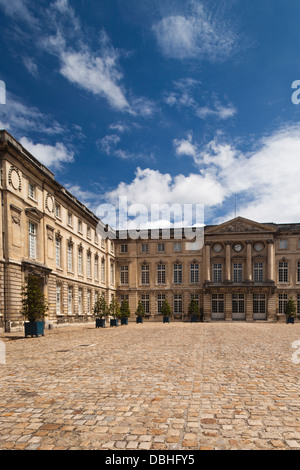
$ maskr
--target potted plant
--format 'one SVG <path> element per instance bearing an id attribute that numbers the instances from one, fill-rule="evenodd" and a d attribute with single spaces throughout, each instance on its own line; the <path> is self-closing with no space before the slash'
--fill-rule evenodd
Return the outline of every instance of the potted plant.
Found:
<path id="1" fill-rule="evenodd" d="M 21 314 L 29 321 L 24 322 L 25 332 L 25 337 L 29 336 L 33 337 L 34 336 L 38 337 L 40 335 L 44 336 L 44 318 L 48 309 L 48 303 L 46 298 L 41 290 L 41 279 L 37 276 L 30 276 L 25 280 L 25 284 L 22 288 L 22 309 Z"/>
<path id="2" fill-rule="evenodd" d="M 136 319 L 136 323 L 143 323 L 143 318 L 145 315 L 145 311 L 142 303 L 141 300 L 139 300 L 137 309 L 135 313 L 137 318 Z"/>
<path id="3" fill-rule="evenodd" d="M 128 319 L 130 316 L 130 312 L 128 300 L 125 299 L 121 302 L 120 311 L 121 325 L 128 325 Z"/>
<path id="4" fill-rule="evenodd" d="M 189 317 L 190 315 L 191 322 L 197 322 L 199 321 L 200 313 L 198 304 L 195 299 L 192 299 L 189 305 L 188 311 Z"/>
<path id="5" fill-rule="evenodd" d="M 286 322 L 287 324 L 289 323 L 294 324 L 294 318 L 295 320 L 297 310 L 296 305 L 293 299 L 290 298 L 287 303 L 285 311 L 286 318 Z"/>
<path id="6" fill-rule="evenodd" d="M 96 328 L 100 328 L 98 327 L 104 328 L 105 326 L 105 319 L 108 315 L 108 307 L 103 294 L 102 294 L 99 300 L 95 303 L 94 308 L 94 313 L 96 317 Z"/>
<path id="7" fill-rule="evenodd" d="M 118 326 L 118 319 L 120 315 L 120 307 L 115 297 L 112 297 L 109 308 L 109 314 L 112 318 L 110 320 L 110 326 Z"/>
<path id="8" fill-rule="evenodd" d="M 163 302 L 161 309 L 161 313 L 163 316 L 163 323 L 169 323 L 170 321 L 170 317 L 172 313 L 171 308 L 167 300 L 165 299 Z"/>

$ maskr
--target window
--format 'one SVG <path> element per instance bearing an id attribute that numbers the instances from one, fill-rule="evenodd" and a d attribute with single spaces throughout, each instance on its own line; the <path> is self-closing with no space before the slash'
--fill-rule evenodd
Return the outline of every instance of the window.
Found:
<path id="1" fill-rule="evenodd" d="M 175 244 L 174 242 L 174 252 L 181 252 L 182 250 L 182 244 L 180 242 L 176 242 Z"/>
<path id="2" fill-rule="evenodd" d="M 105 249 L 106 240 L 105 239 L 101 237 L 101 248 L 104 249 Z"/>
<path id="3" fill-rule="evenodd" d="M 61 217 L 61 206 L 59 204 L 55 204 L 55 216 L 60 219 Z"/>
<path id="4" fill-rule="evenodd" d="M 89 251 L 87 254 L 87 277 L 90 278 L 91 276 L 91 254 Z"/>
<path id="5" fill-rule="evenodd" d="M 232 294 L 232 313 L 235 313 L 240 314 L 245 312 L 245 307 L 244 294 Z"/>
<path id="6" fill-rule="evenodd" d="M 33 259 L 36 259 L 36 225 L 30 222 L 29 223 L 29 257 Z"/>
<path id="7" fill-rule="evenodd" d="M 28 194 L 29 198 L 34 199 L 35 201 L 36 197 L 36 186 L 34 184 L 30 183 L 29 182 L 28 190 Z"/>
<path id="8" fill-rule="evenodd" d="M 56 262 L 56 267 L 61 267 L 61 241 L 60 237 L 56 237 L 55 240 L 55 244 Z"/>
<path id="9" fill-rule="evenodd" d="M 253 313 L 260 314 L 265 314 L 266 312 L 266 305 L 265 294 L 253 294 Z"/>
<path id="10" fill-rule="evenodd" d="M 83 250 L 80 248 L 79 247 L 78 254 L 78 274 L 82 275 L 83 274 L 82 269 L 82 264 Z"/>
<path id="11" fill-rule="evenodd" d="M 72 272 L 73 264 L 73 248 L 72 243 L 68 243 L 67 246 L 67 268 L 69 272 Z"/>
<path id="12" fill-rule="evenodd" d="M 190 282 L 193 283 L 199 283 L 199 264 L 197 263 L 192 263 L 190 266 Z"/>
<path id="13" fill-rule="evenodd" d="M 242 263 L 234 263 L 233 266 L 233 282 L 237 283 L 241 283 L 242 281 L 243 276 L 242 275 L 242 271 L 243 267 Z"/>
<path id="14" fill-rule="evenodd" d="M 145 314 L 149 314 L 150 312 L 150 303 L 149 296 L 148 294 L 146 295 L 142 295 L 142 304 L 144 308 L 145 312 Z"/>
<path id="15" fill-rule="evenodd" d="M 78 220 L 78 232 L 82 233 L 82 221 L 80 220 Z"/>
<path id="16" fill-rule="evenodd" d="M 87 314 L 90 315 L 91 313 L 91 292 L 89 289 L 87 292 Z"/>
<path id="17" fill-rule="evenodd" d="M 114 285 L 114 266 L 112 263 L 110 267 L 111 279 L 111 285 Z"/>
<path id="18" fill-rule="evenodd" d="M 62 286 L 59 284 L 57 284 L 56 289 L 56 314 L 59 315 L 63 312 L 61 312 L 62 299 L 61 294 L 62 290 Z"/>
<path id="19" fill-rule="evenodd" d="M 300 315 L 300 294 L 298 294 L 297 297 L 297 314 Z"/>
<path id="20" fill-rule="evenodd" d="M 261 262 L 257 262 L 255 263 L 254 264 L 254 282 L 259 283 L 263 282 L 263 263 Z M 259 313 L 258 311 L 257 313 Z"/>
<path id="21" fill-rule="evenodd" d="M 95 256 L 94 266 L 95 276 L 95 280 L 98 280 L 99 278 L 99 260 L 98 256 Z"/>
<path id="22" fill-rule="evenodd" d="M 82 313 L 82 288 L 79 288 L 78 291 L 78 314 L 81 315 Z"/>
<path id="23" fill-rule="evenodd" d="M 120 269 L 120 280 L 121 284 L 128 284 L 129 282 L 129 273 L 128 266 L 121 266 Z"/>
<path id="24" fill-rule="evenodd" d="M 288 282 L 288 262 L 279 262 L 279 282 Z"/>
<path id="25" fill-rule="evenodd" d="M 298 260 L 297 267 L 297 282 L 300 283 L 300 263 Z"/>
<path id="26" fill-rule="evenodd" d="M 166 278 L 165 265 L 161 264 L 157 266 L 157 283 L 160 284 L 165 284 L 166 282 Z"/>
<path id="27" fill-rule="evenodd" d="M 174 314 L 182 314 L 182 295 L 180 294 L 175 294 L 174 297 Z"/>
<path id="28" fill-rule="evenodd" d="M 105 282 L 105 262 L 104 257 L 101 262 L 101 281 L 104 282 Z"/>
<path id="29" fill-rule="evenodd" d="M 144 253 L 148 253 L 148 244 L 142 244 L 141 247 L 141 252 Z"/>
<path id="30" fill-rule="evenodd" d="M 68 213 L 67 220 L 68 225 L 71 226 L 72 226 L 72 215 L 69 211 Z"/>
<path id="31" fill-rule="evenodd" d="M 212 294 L 212 313 L 218 314 L 220 313 L 224 313 L 224 294 Z"/>
<path id="32" fill-rule="evenodd" d="M 72 286 L 68 286 L 68 314 L 71 315 L 73 314 L 73 288 Z"/>
<path id="33" fill-rule="evenodd" d="M 121 253 L 127 253 L 128 251 L 128 245 L 126 244 L 122 244 L 121 247 Z"/>
<path id="34" fill-rule="evenodd" d="M 165 294 L 158 294 L 157 297 L 157 313 L 159 314 L 161 313 L 161 309 L 164 301 L 166 297 Z"/>
<path id="35" fill-rule="evenodd" d="M 141 283 L 144 284 L 149 284 L 149 265 L 142 265 L 141 268 Z"/>
<path id="36" fill-rule="evenodd" d="M 213 264 L 213 282 L 218 283 L 222 282 L 222 264 L 218 263 L 214 263 L 216 264 Z"/>
<path id="37" fill-rule="evenodd" d="M 283 314 L 285 313 L 288 299 L 287 298 L 287 294 L 279 294 L 279 305 L 278 303 L 279 310 L 279 314 Z"/>
<path id="38" fill-rule="evenodd" d="M 112 253 L 114 253 L 114 242 L 111 241 L 110 244 L 110 248 Z"/>
<path id="39" fill-rule="evenodd" d="M 158 243 L 158 252 L 164 252 L 165 250 L 165 244 L 163 243 Z"/>
<path id="40" fill-rule="evenodd" d="M 89 227 L 87 227 L 87 238 L 91 239 L 91 228 Z"/>
<path id="41" fill-rule="evenodd" d="M 128 294 L 124 294 L 122 295 L 121 296 L 121 302 L 124 301 L 129 301 L 129 295 Z"/>
<path id="42" fill-rule="evenodd" d="M 288 240 L 286 239 L 280 239 L 279 244 L 279 248 L 282 249 L 287 249 L 288 247 Z"/>
<path id="43" fill-rule="evenodd" d="M 177 284 L 181 284 L 182 282 L 182 265 L 180 264 L 175 264 L 174 267 L 174 283 Z"/>

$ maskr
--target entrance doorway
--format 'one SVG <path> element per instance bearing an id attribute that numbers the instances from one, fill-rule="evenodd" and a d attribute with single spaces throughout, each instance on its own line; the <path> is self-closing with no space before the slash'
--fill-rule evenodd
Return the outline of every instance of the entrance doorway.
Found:
<path id="1" fill-rule="evenodd" d="M 244 294 L 232 294 L 232 320 L 244 320 L 246 319 L 245 306 L 245 301 Z"/>

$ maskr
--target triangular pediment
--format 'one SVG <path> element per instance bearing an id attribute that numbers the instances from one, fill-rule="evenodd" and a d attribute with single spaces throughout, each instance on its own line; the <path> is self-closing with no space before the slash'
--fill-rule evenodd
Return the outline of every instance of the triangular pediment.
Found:
<path id="1" fill-rule="evenodd" d="M 219 233 L 217 234 L 236 233 L 274 233 L 276 230 L 276 228 L 271 226 L 266 225 L 241 217 L 236 217 L 236 218 L 214 227 L 209 228 L 204 232 L 207 234 L 212 234 Z"/>

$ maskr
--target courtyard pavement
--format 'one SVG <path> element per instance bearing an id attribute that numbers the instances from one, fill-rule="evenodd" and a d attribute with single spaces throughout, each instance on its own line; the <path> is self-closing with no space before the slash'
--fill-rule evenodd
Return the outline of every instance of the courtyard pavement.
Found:
<path id="1" fill-rule="evenodd" d="M 157 323 L 131 324 L 115 328 L 95 329 L 93 324 L 63 327 L 45 331 L 45 337 L 25 339 L 23 333 L 0 334 L 0 339 L 5 346 L 5 364 L 0 364 L 0 449 L 57 450 L 77 449 L 122 450 L 268 449 L 300 449 L 300 366 L 294 342 L 298 340 L 300 349 L 300 325 L 256 323 L 178 323 Z"/>

